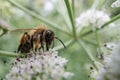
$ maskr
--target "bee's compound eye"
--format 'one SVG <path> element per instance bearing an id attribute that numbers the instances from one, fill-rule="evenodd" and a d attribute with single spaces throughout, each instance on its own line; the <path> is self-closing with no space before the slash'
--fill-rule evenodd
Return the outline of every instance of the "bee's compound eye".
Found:
<path id="1" fill-rule="evenodd" d="M 50 30 L 47 30 L 45 34 L 46 41 L 47 40 L 52 40 L 54 36 L 54 32 Z"/>
<path id="2" fill-rule="evenodd" d="M 49 38 L 54 35 L 53 31 L 49 30 L 47 30 L 46 33 L 46 37 L 50 37 Z"/>
<path id="3" fill-rule="evenodd" d="M 46 36 L 49 36 L 53 33 L 49 30 L 46 31 Z"/>

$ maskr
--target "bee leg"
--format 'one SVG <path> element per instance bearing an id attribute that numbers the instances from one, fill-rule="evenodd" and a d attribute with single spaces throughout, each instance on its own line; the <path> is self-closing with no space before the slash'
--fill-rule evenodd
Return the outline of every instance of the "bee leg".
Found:
<path id="1" fill-rule="evenodd" d="M 17 52 L 21 52 L 22 45 L 20 44 L 16 52 L 19 53 Z"/>
<path id="2" fill-rule="evenodd" d="M 52 46 L 51 48 L 53 49 L 55 44 L 53 39 Z"/>
<path id="3" fill-rule="evenodd" d="M 46 50 L 49 51 L 49 46 L 50 45 L 46 44 Z"/>
<path id="4" fill-rule="evenodd" d="M 44 47 L 42 43 L 41 46 L 43 53 L 44 51 Z"/>
<path id="5" fill-rule="evenodd" d="M 39 48 L 39 44 L 36 44 L 35 47 L 35 52 L 37 52 Z"/>
<path id="6" fill-rule="evenodd" d="M 40 42 L 43 53 L 44 51 L 44 46 L 43 41 L 43 37 L 40 33 Z"/>
<path id="7" fill-rule="evenodd" d="M 32 35 L 30 42 L 31 41 L 30 43 L 32 44 L 30 45 L 31 47 L 32 52 L 33 50 L 33 37 Z"/>

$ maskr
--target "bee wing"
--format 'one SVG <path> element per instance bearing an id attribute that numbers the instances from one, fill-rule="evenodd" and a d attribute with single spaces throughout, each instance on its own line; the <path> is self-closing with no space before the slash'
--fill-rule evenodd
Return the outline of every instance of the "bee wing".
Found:
<path id="1" fill-rule="evenodd" d="M 22 28 L 24 29 L 21 28 L 19 29 L 8 30 L 11 32 L 9 33 L 22 33 L 27 32 L 33 30 L 37 30 L 34 28 L 26 28 L 28 29 Z"/>
<path id="2" fill-rule="evenodd" d="M 19 33 L 27 32 L 32 30 L 36 30 L 41 29 L 41 30 L 46 29 L 48 28 L 44 26 L 36 26 L 38 27 L 30 28 L 22 28 L 10 30 L 8 31 L 12 33 L 16 33 L 21 32 Z"/>
<path id="3" fill-rule="evenodd" d="M 39 26 L 40 27 L 28 28 L 22 28 L 10 30 L 10 32 L 13 32 L 11 33 L 16 32 L 23 32 L 21 33 L 26 32 L 27 32 L 31 30 L 36 30 L 40 29 L 44 30 L 42 29 L 47 29 L 47 27 Z"/>

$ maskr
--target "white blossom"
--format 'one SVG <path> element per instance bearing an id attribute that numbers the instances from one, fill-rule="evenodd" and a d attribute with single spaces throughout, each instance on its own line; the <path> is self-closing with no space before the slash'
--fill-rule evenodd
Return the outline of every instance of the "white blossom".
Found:
<path id="1" fill-rule="evenodd" d="M 116 1 L 112 3 L 111 7 L 120 7 L 120 0 L 116 0 Z"/>
<path id="2" fill-rule="evenodd" d="M 97 74 L 100 74 L 97 76 L 97 80 L 104 80 L 104 77 L 102 76 L 104 76 L 106 72 L 105 68 L 101 68 Z M 96 76 L 95 75 L 95 77 L 96 77 Z"/>
<path id="3" fill-rule="evenodd" d="M 101 28 L 101 26 L 105 23 L 110 20 L 110 18 L 108 14 L 103 11 L 91 9 L 89 10 L 88 10 L 80 14 L 76 19 L 76 25 L 79 30 L 80 30 L 84 27 L 95 26 L 97 28 Z"/>
<path id="4" fill-rule="evenodd" d="M 108 43 L 104 44 L 104 48 L 105 46 L 106 48 L 111 50 L 115 48 L 117 44 L 118 43 L 115 43 L 111 42 L 113 43 Z"/>
<path id="5" fill-rule="evenodd" d="M 55 8 L 55 6 L 58 1 L 59 0 L 46 0 L 44 5 L 43 8 L 43 14 L 46 15 L 50 14 Z"/>
<path id="6" fill-rule="evenodd" d="M 12 63 L 12 67 L 10 71 L 6 76 L 6 80 L 33 80 L 34 77 L 35 79 L 36 80 L 49 80 L 47 79 L 56 80 L 62 80 L 63 78 L 68 79 L 70 79 L 73 75 L 74 74 L 70 72 L 66 72 L 65 67 L 68 61 L 69 60 L 67 60 L 64 58 L 60 56 L 59 57 L 57 52 L 43 52 L 45 53 L 40 54 L 42 53 L 31 54 L 29 57 L 25 58 L 17 58 L 13 64 Z"/>
<path id="7" fill-rule="evenodd" d="M 44 6 L 44 10 L 47 12 L 51 12 L 54 8 L 53 4 L 49 1 L 47 1 Z"/>
<path id="8" fill-rule="evenodd" d="M 96 80 L 120 80 L 120 76 L 119 78 L 120 74 L 120 44 L 118 44 L 112 51 L 110 54 L 111 55 L 106 56 L 104 60 L 104 67 L 99 70 L 98 75 Z"/>

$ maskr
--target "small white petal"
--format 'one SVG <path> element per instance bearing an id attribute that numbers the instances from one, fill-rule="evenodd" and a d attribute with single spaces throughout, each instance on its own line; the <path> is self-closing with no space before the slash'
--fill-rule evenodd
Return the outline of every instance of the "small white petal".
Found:
<path id="1" fill-rule="evenodd" d="M 65 72 L 64 74 L 64 78 L 67 78 L 65 79 L 71 78 L 74 74 L 69 72 Z"/>
<path id="2" fill-rule="evenodd" d="M 115 47 L 107 57 L 105 55 L 104 63 L 104 67 L 102 67 L 99 71 L 98 76 L 96 80 L 106 80 L 106 78 L 109 80 L 120 80 L 120 76 L 119 78 L 120 74 L 120 42 L 119 44 L 115 46 Z"/>
<path id="3" fill-rule="evenodd" d="M 40 55 L 38 54 L 34 55 L 33 53 L 32 57 L 24 58 L 20 58 L 20 59 L 15 61 L 16 64 L 14 65 L 13 66 L 9 74 L 6 75 L 6 79 L 9 80 L 32 80 L 33 77 L 36 77 L 36 80 L 41 80 L 40 77 L 41 75 L 43 80 L 49 80 L 47 79 L 52 78 L 52 80 L 63 80 L 61 79 L 65 76 L 63 74 L 66 72 L 64 67 L 67 63 L 69 61 L 64 58 L 59 56 L 58 57 L 58 52 L 51 52 L 53 53 L 47 52 L 43 52 L 45 53 Z M 69 77 L 68 75 L 67 80 Z M 72 76 L 71 74 L 70 78 Z"/>
<path id="4" fill-rule="evenodd" d="M 116 1 L 112 3 L 111 7 L 120 7 L 120 0 L 116 0 Z"/>
<path id="5" fill-rule="evenodd" d="M 101 29 L 101 26 L 105 23 L 110 20 L 110 18 L 108 14 L 103 11 L 91 9 L 89 10 L 88 10 L 80 14 L 76 19 L 76 25 L 78 29 L 76 30 L 80 30 L 85 27 L 94 26 L 99 29 L 100 27 Z"/>

